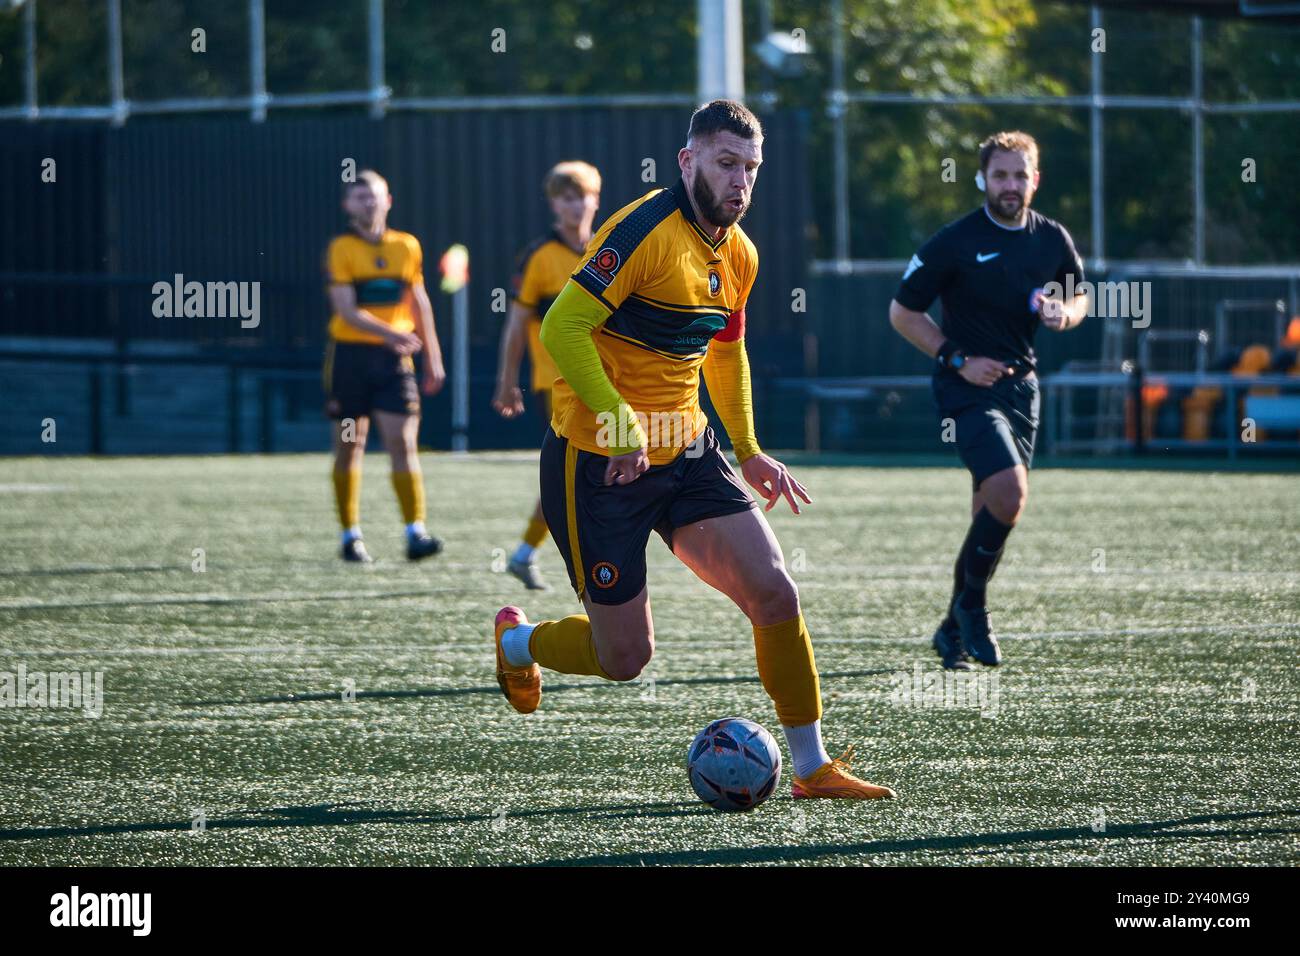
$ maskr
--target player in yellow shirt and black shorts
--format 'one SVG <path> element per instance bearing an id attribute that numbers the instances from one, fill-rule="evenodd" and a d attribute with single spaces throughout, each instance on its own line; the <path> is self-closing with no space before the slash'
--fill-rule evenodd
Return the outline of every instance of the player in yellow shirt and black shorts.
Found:
<path id="1" fill-rule="evenodd" d="M 441 542 L 425 529 L 425 498 L 416 442 L 420 415 L 420 391 L 429 396 L 442 389 L 445 375 L 430 302 L 423 282 L 421 246 L 415 236 L 387 228 L 387 216 L 393 202 L 386 181 L 375 171 L 365 170 L 344 187 L 343 205 L 351 230 L 330 242 L 324 269 L 332 312 L 324 369 L 327 415 L 335 420 L 333 482 L 342 538 L 341 556 L 348 561 L 371 563 L 360 530 L 361 467 L 371 418 L 375 418 L 392 464 L 391 480 L 405 521 L 408 559 L 418 560 L 441 551 Z M 414 355 L 423 355 L 423 385 L 417 389 Z"/>
<path id="2" fill-rule="evenodd" d="M 620 681 L 636 679 L 654 654 L 654 633 L 646 584 L 645 550 L 652 531 L 700 578 L 732 599 L 752 624 L 759 676 L 773 702 L 794 763 L 793 796 L 862 799 L 893 797 L 893 791 L 852 775 L 847 754 L 831 761 L 822 742 L 819 676 L 795 587 L 771 528 L 724 457 L 698 401 L 700 372 L 735 450 L 745 481 L 773 507 L 784 497 L 796 513 L 808 494 L 781 463 L 762 453 L 755 438 L 745 337 L 745 306 L 757 274 L 757 251 L 737 224 L 748 207 L 761 158 L 762 129 L 754 114 L 736 101 L 716 100 L 695 111 L 679 162 L 683 178 L 672 188 L 655 190 L 611 216 L 589 243 L 584 260 L 543 319 L 542 340 L 558 367 L 552 424 L 541 449 L 540 476 L 542 507 L 586 614 L 532 624 L 516 606 L 500 609 L 494 623 L 497 678 L 513 708 L 529 714 L 541 703 L 541 668 Z"/>
<path id="3" fill-rule="evenodd" d="M 579 265 L 582 254 L 591 237 L 601 189 L 600 171 L 584 161 L 566 161 L 553 166 L 544 179 L 543 188 L 556 220 L 550 233 L 530 243 L 519 256 L 514 279 L 514 295 L 501 342 L 499 367 L 492 407 L 507 420 L 523 414 L 523 398 L 518 379 L 525 341 L 531 365 L 531 386 L 545 431 L 551 420 L 551 390 L 560 373 L 541 342 L 542 318 Z M 520 542 L 508 562 L 507 570 L 531 589 L 547 589 L 536 565 L 537 550 L 547 535 L 547 526 L 539 499 Z"/>

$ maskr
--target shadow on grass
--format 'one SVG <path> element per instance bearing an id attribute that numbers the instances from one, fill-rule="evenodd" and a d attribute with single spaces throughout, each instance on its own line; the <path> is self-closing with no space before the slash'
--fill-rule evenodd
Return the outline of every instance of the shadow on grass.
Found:
<path id="1" fill-rule="evenodd" d="M 392 700 L 453 697 L 501 694 L 500 687 L 492 686 L 378 691 L 355 691 L 355 700 Z M 341 700 L 342 691 L 327 691 L 243 699 L 215 700 L 188 702 L 180 705 L 190 707 L 321 702 Z M 652 685 L 656 688 L 677 686 L 761 683 L 758 675 L 739 676 L 655 679 Z M 543 684 L 546 695 L 575 690 L 589 690 L 620 686 L 643 687 L 642 681 L 614 682 L 594 679 L 590 682 L 563 684 Z M 821 680 L 874 676 L 894 673 L 898 668 L 876 668 L 861 670 L 821 673 Z"/>
<path id="2" fill-rule="evenodd" d="M 269 595 L 246 597 L 190 597 L 179 595 L 148 598 L 44 603 L 12 604 L 0 606 L 0 611 L 42 613 L 53 611 L 118 608 L 185 606 L 229 606 L 387 600 L 422 598 L 441 593 L 464 594 L 470 592 L 464 587 L 431 587 L 414 590 L 383 592 L 346 592 L 294 595 Z"/>
<path id="3" fill-rule="evenodd" d="M 498 818 L 495 813 L 441 814 L 416 811 L 367 809 L 364 801 L 250 811 L 246 815 L 215 818 L 205 821 L 205 830 L 224 830 L 258 828 L 349 826 L 363 824 L 493 824 Z M 682 801 L 551 808 L 534 810 L 509 811 L 503 817 L 513 820 L 589 815 L 592 820 L 703 815 L 715 812 L 696 801 Z M 14 841 L 140 833 L 187 831 L 192 829 L 191 821 L 185 820 L 75 826 L 0 828 L 0 841 Z"/>
<path id="4" fill-rule="evenodd" d="M 1108 823 L 1104 832 L 1098 833 L 1085 826 L 849 843 L 722 848 L 709 850 L 591 855 L 533 864 L 539 866 L 697 865 L 717 864 L 795 863 L 849 855 L 869 857 L 900 853 L 929 852 L 939 855 L 954 853 L 987 852 L 999 848 L 1015 848 L 1026 844 L 1087 841 L 1092 843 L 1120 840 L 1174 840 L 1215 837 L 1246 838 L 1280 834 L 1300 834 L 1300 827 L 1177 829 L 1215 823 L 1243 822 L 1252 820 L 1291 819 L 1300 825 L 1300 809 L 1287 809 L 1192 816 L 1179 819 L 1122 824 Z"/>
<path id="5" fill-rule="evenodd" d="M 1168 841 L 1211 838 L 1245 839 L 1278 834 L 1300 834 L 1300 827 L 1249 828 L 1225 826 L 1212 829 L 1183 829 L 1217 823 L 1227 824 L 1269 820 L 1293 820 L 1300 824 L 1300 810 L 1286 809 L 1192 816 L 1170 820 L 1108 825 L 1104 833 L 1095 833 L 1085 826 L 847 843 L 767 846 L 590 855 L 539 862 L 533 866 L 697 865 L 717 864 L 796 863 L 843 856 L 879 857 L 890 854 L 928 852 L 934 855 L 989 853 L 1001 848 L 1027 847 L 1031 844 L 1141 840 Z M 448 824 L 493 826 L 497 820 L 545 820 L 579 816 L 595 820 L 707 816 L 716 813 L 693 800 L 564 807 L 509 812 L 500 817 L 494 813 L 444 814 L 405 810 L 368 809 L 364 802 L 334 803 L 299 807 L 280 807 L 206 820 L 206 830 L 337 827 L 370 824 L 428 825 Z M 161 821 L 80 826 L 0 828 L 0 842 L 165 832 L 183 832 L 192 829 L 190 821 Z"/>

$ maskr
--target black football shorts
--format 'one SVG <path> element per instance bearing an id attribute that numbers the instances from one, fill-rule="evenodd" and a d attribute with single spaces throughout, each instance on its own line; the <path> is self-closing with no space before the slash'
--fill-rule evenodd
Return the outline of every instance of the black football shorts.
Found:
<path id="1" fill-rule="evenodd" d="M 419 415 L 421 406 L 412 355 L 401 356 L 382 345 L 331 341 L 327 345 L 323 374 L 326 397 L 326 416 L 332 419 L 357 418 L 370 415 L 372 411 L 383 411 L 403 415 Z"/>
<path id="2" fill-rule="evenodd" d="M 594 603 L 612 605 L 625 603 L 638 595 L 646 583 L 646 549 L 651 532 L 657 532 L 671 549 L 674 529 L 705 519 L 741 512 L 757 505 L 722 453 L 713 429 L 708 427 L 696 444 L 697 455 L 689 448 L 670 463 L 652 466 L 628 485 L 603 484 L 609 457 L 578 449 L 549 428 L 542 445 L 540 460 L 541 500 L 545 519 L 567 566 L 572 586 L 579 597 L 586 593 Z"/>
<path id="3" fill-rule="evenodd" d="M 984 480 L 1000 471 L 1022 463 L 1027 469 L 1031 466 L 1039 420 L 1040 395 L 1037 377 L 1003 378 L 989 388 L 973 385 L 951 371 L 939 370 L 932 378 L 932 388 L 938 408 L 941 428 L 946 428 L 950 419 L 955 427 L 955 440 L 961 460 L 971 473 L 975 491 Z"/>

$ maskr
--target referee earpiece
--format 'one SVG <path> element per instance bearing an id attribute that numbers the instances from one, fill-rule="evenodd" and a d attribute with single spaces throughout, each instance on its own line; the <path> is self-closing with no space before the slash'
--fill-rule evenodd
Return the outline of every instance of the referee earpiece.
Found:
<path id="1" fill-rule="evenodd" d="M 978 189 L 983 193 L 986 189 L 986 181 L 982 172 L 978 170 L 974 178 L 975 183 Z"/>

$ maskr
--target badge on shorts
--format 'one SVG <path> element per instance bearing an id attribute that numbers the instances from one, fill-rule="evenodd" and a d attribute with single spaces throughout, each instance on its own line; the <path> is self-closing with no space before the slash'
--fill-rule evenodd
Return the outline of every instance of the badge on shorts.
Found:
<path id="1" fill-rule="evenodd" d="M 715 270 L 710 269 L 708 275 L 709 291 L 709 295 L 715 297 L 720 293 L 721 283 L 719 274 Z"/>
<path id="2" fill-rule="evenodd" d="M 611 588 L 617 583 L 619 576 L 618 569 L 612 564 L 608 562 L 600 562 L 592 567 L 592 578 L 595 585 L 603 589 Z"/>

